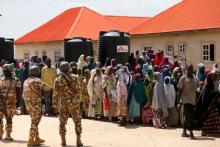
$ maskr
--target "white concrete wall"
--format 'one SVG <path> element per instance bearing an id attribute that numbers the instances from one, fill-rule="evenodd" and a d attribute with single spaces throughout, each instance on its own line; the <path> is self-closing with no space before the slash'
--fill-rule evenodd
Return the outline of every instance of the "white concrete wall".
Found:
<path id="1" fill-rule="evenodd" d="M 169 33 L 165 34 L 145 35 L 138 35 L 132 36 L 131 43 L 131 51 L 134 52 L 138 49 L 139 50 L 143 50 L 144 47 L 152 46 L 153 48 L 157 50 L 161 49 L 165 50 L 167 44 L 173 44 L 174 46 L 174 55 L 178 55 L 179 54 L 178 49 L 179 44 L 183 43 L 186 44 L 186 64 L 191 63 L 195 66 L 199 63 L 201 62 L 206 64 L 206 66 L 211 67 L 214 63 L 219 62 L 220 64 L 220 30 L 210 30 L 208 31 L 203 31 L 178 33 L 174 34 Z M 204 62 L 202 56 L 202 44 L 205 43 L 214 43 L 215 45 L 215 61 L 213 62 L 209 61 Z"/>
<path id="2" fill-rule="evenodd" d="M 42 57 L 42 52 L 45 51 L 46 51 L 48 57 L 51 58 L 53 65 L 55 62 L 55 52 L 61 52 L 61 56 L 64 56 L 64 45 L 63 41 L 58 41 L 54 42 L 48 42 L 36 43 L 32 43 L 16 44 L 15 47 L 15 58 L 18 59 L 24 59 L 24 53 L 26 52 L 30 52 L 30 57 L 36 55 L 35 52 L 37 51 L 39 52 L 39 56 Z"/>
<path id="3" fill-rule="evenodd" d="M 53 42 L 49 42 L 35 43 L 30 43 L 16 44 L 15 47 L 15 58 L 18 59 L 24 59 L 24 53 L 26 52 L 30 52 L 30 57 L 36 55 L 35 52 L 37 51 L 39 52 L 39 56 L 42 57 L 42 52 L 45 51 L 47 52 L 47 56 L 50 58 L 51 58 L 53 65 L 55 62 L 55 53 L 56 51 L 60 51 L 62 56 L 64 57 L 64 42 L 62 41 L 57 41 Z M 98 41 L 94 41 L 93 43 L 94 53 L 95 60 L 97 61 L 98 57 Z"/>

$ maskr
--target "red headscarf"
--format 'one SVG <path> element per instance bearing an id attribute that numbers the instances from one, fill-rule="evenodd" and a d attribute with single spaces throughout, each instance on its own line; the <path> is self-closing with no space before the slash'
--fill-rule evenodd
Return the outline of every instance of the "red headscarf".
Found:
<path id="1" fill-rule="evenodd" d="M 162 62 L 159 66 L 159 70 L 161 70 L 163 66 L 169 65 L 167 66 L 170 66 L 173 70 L 173 66 L 174 67 L 172 63 L 169 62 L 169 58 L 168 57 L 164 57 L 163 61 Z"/>

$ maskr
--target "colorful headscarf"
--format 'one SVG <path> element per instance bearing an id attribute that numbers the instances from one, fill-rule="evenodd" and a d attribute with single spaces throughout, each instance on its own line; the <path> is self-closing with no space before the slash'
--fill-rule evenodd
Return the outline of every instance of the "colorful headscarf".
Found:
<path id="1" fill-rule="evenodd" d="M 148 80 L 153 81 L 154 73 L 152 69 L 148 69 L 147 73 L 148 79 Z"/>
<path id="2" fill-rule="evenodd" d="M 119 99 L 123 97 L 121 96 L 126 97 L 127 97 L 128 93 L 127 91 L 126 80 L 125 74 L 123 69 L 119 69 L 118 72 L 118 78 L 117 87 L 118 97 Z"/>
<path id="3" fill-rule="evenodd" d="M 82 69 L 82 67 L 86 64 L 84 60 L 84 55 L 83 54 L 79 57 L 78 61 L 77 66 L 78 69 Z"/>
<path id="4" fill-rule="evenodd" d="M 203 63 L 199 63 L 198 65 L 198 69 L 196 75 L 197 76 L 199 80 L 204 81 L 206 77 L 205 66 Z"/>
<path id="5" fill-rule="evenodd" d="M 160 72 L 156 72 L 155 75 L 156 87 L 154 87 L 154 91 L 152 103 L 152 107 L 155 108 L 161 108 L 163 111 L 163 116 L 164 118 L 168 116 L 167 104 L 166 104 L 165 100 L 163 82 L 160 81 L 161 77 L 161 76 Z"/>
<path id="6" fill-rule="evenodd" d="M 173 68 L 173 63 L 172 65 L 169 61 L 169 58 L 168 57 L 164 57 L 163 61 L 162 62 L 159 66 L 159 70 L 162 70 L 163 66 L 170 66 L 170 68 Z"/>
<path id="7" fill-rule="evenodd" d="M 142 72 L 145 77 L 146 77 L 148 73 L 148 68 L 149 70 L 148 65 L 149 64 L 143 64 Z"/>

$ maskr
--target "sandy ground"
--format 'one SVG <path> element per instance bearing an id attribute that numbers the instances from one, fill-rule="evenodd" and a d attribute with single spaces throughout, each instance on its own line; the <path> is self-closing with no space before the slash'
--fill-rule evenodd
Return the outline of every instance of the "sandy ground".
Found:
<path id="1" fill-rule="evenodd" d="M 220 147 L 220 138 L 215 138 L 201 137 L 199 131 L 195 132 L 195 136 L 197 137 L 197 140 L 191 140 L 187 138 L 181 138 L 181 129 L 155 129 L 151 127 L 138 126 L 134 125 L 130 125 L 126 127 L 121 127 L 116 124 L 91 120 L 82 120 L 83 129 L 82 140 L 85 146 L 90 147 Z M 12 136 L 15 140 L 12 142 L 0 141 L 0 147 L 21 147 L 26 146 L 29 131 L 30 123 L 30 118 L 27 116 L 15 116 L 14 118 L 13 131 Z M 60 137 L 58 131 L 58 127 L 59 123 L 58 118 L 43 117 L 39 127 L 41 137 L 46 140 L 45 144 L 41 146 L 51 147 L 55 147 L 60 146 Z M 70 147 L 74 147 L 76 139 L 74 128 L 74 124 L 70 118 L 67 125 L 67 133 L 66 137 L 67 139 L 67 143 Z"/>

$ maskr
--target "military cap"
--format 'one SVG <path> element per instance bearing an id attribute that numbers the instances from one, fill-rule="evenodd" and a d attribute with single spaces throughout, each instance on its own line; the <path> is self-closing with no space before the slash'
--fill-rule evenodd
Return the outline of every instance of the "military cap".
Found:
<path id="1" fill-rule="evenodd" d="M 29 69 L 29 76 L 36 76 L 40 75 L 40 70 L 38 66 L 34 65 L 35 66 L 31 66 Z"/>
<path id="2" fill-rule="evenodd" d="M 70 64 L 67 62 L 61 62 L 60 67 L 60 71 L 63 72 L 68 72 L 70 69 Z"/>
<path id="3" fill-rule="evenodd" d="M 13 66 L 10 64 L 4 64 L 3 66 L 3 70 L 6 70 L 12 72 L 13 70 Z"/>

